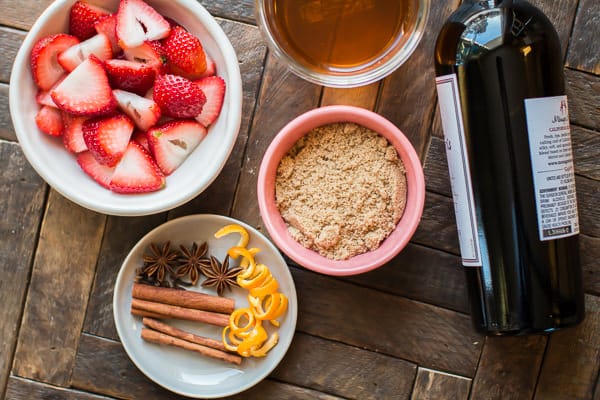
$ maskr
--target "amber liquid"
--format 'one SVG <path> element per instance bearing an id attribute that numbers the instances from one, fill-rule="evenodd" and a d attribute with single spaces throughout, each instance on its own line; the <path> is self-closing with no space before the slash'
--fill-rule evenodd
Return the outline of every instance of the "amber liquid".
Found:
<path id="1" fill-rule="evenodd" d="M 403 32 L 407 31 L 415 22 L 413 0 L 272 0 L 271 4 L 265 7 L 274 35 L 284 50 L 292 57 L 309 68 L 318 70 L 347 72 L 380 62 L 385 58 L 396 43 L 403 40 Z"/>

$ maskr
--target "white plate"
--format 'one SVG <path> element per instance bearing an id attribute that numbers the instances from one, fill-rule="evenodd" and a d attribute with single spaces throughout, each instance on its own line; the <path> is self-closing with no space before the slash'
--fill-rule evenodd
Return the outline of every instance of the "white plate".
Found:
<path id="1" fill-rule="evenodd" d="M 126 258 L 117 277 L 113 301 L 114 318 L 118 334 L 127 354 L 136 366 L 150 379 L 167 389 L 184 396 L 199 398 L 214 398 L 232 395 L 247 389 L 264 379 L 279 363 L 288 349 L 294 334 L 297 316 L 297 302 L 295 286 L 287 265 L 276 247 L 259 232 L 246 224 L 228 217 L 215 215 L 192 215 L 170 221 L 152 230 L 135 245 Z M 289 299 L 288 309 L 284 317 L 280 318 L 279 343 L 263 358 L 245 358 L 239 366 L 208 358 L 187 350 L 144 342 L 140 336 L 142 327 L 141 318 L 132 316 L 130 312 L 132 286 L 137 269 L 142 265 L 142 255 L 148 253 L 150 242 L 163 243 L 170 239 L 172 247 L 182 244 L 189 247 L 194 240 L 199 244 L 206 240 L 208 244 L 208 252 L 222 261 L 229 248 L 236 245 L 239 239 L 239 234 L 231 234 L 219 239 L 214 239 L 214 233 L 224 225 L 236 223 L 246 228 L 250 234 L 249 247 L 258 247 L 262 250 L 256 257 L 257 261 L 266 264 L 279 283 L 280 289 Z M 221 339 L 221 328 L 190 322 L 172 320 L 172 325 L 201 335 Z M 224 296 L 236 298 L 236 308 L 247 307 L 246 290 L 236 287 L 231 291 L 224 292 Z M 215 294 L 214 290 L 201 287 L 200 282 L 194 290 Z"/>

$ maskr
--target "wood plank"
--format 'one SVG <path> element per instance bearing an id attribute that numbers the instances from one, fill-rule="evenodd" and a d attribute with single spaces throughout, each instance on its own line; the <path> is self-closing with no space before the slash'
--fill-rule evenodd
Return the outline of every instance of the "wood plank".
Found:
<path id="1" fill-rule="evenodd" d="M 300 269 L 291 268 L 299 298 L 298 331 L 401 358 L 428 368 L 438 369 L 470 377 L 474 375 L 481 347 L 482 338 L 473 330 L 469 316 L 452 311 L 380 292 Z"/>
<path id="2" fill-rule="evenodd" d="M 530 3 L 541 9 L 552 22 L 558 34 L 561 45 L 563 58 L 566 58 L 567 50 L 571 31 L 577 10 L 578 0 L 531 0 Z"/>
<path id="3" fill-rule="evenodd" d="M 380 86 L 380 81 L 372 84 L 350 89 L 332 88 L 324 88 L 320 106 L 334 105 L 338 104 L 345 105 L 350 105 L 365 108 L 371 110 L 375 107 L 377 96 Z"/>
<path id="4" fill-rule="evenodd" d="M 598 162 L 600 159 L 600 132 L 597 132 L 576 126 L 572 126 L 572 140 L 573 152 L 575 163 L 575 169 L 577 174 L 582 176 L 600 181 L 600 166 Z"/>
<path id="5" fill-rule="evenodd" d="M 427 190 L 448 197 L 452 197 L 452 191 L 450 183 L 444 140 L 438 137 L 432 136 L 428 152 L 424 164 L 424 172 Z"/>
<path id="6" fill-rule="evenodd" d="M 179 399 L 182 398 L 160 387 L 143 375 L 128 358 L 120 343 L 110 340 L 83 334 L 77 355 L 72 381 L 73 388 L 115 396 L 116 398 L 131 399 L 150 398 L 156 400 Z M 318 399 L 329 400 L 338 399 L 338 397 L 321 393 L 315 390 L 277 382 L 267 379 L 250 389 L 230 398 L 249 400 L 275 398 L 284 400 L 289 399 Z"/>
<path id="7" fill-rule="evenodd" d="M 463 268 L 459 256 L 415 244 L 410 243 L 397 257 L 385 265 L 373 271 L 357 276 L 345 278 L 349 281 L 385 292 L 398 295 L 415 300 L 469 314 L 470 308 L 468 301 Z"/>
<path id="8" fill-rule="evenodd" d="M 594 180 L 580 176 L 576 176 L 576 184 L 580 229 L 581 233 L 595 237 L 600 237 L 600 209 L 598 206 L 598 199 L 600 199 L 600 181 Z"/>
<path id="9" fill-rule="evenodd" d="M 17 140 L 16 136 L 10 115 L 9 106 L 9 86 L 0 82 L 0 139 L 16 142 Z"/>
<path id="10" fill-rule="evenodd" d="M 416 372 L 416 366 L 406 361 L 339 343 L 332 342 L 304 334 L 296 334 L 287 355 L 271 376 L 275 379 L 300 386 L 309 388 L 346 398 L 375 399 L 381 399 L 394 392 L 394 399 L 409 399 Z"/>
<path id="11" fill-rule="evenodd" d="M 580 70 L 591 72 L 596 74 L 600 74 L 600 43 L 597 38 L 600 33 L 600 3 L 596 0 L 580 0 L 579 6 L 571 39 L 567 60 L 567 65 Z"/>
<path id="12" fill-rule="evenodd" d="M 0 13 L 0 25 L 5 25 L 24 30 L 28 30 L 43 11 L 51 4 L 53 0 L 27 0 L 23 1 L 15 0 L 2 0 L 2 13 Z"/>
<path id="13" fill-rule="evenodd" d="M 444 400 L 448 399 L 459 400 L 468 400 L 471 383 L 471 379 L 455 375 L 445 373 L 424 368 L 418 368 L 417 377 L 415 382 L 411 400 Z"/>
<path id="14" fill-rule="evenodd" d="M 9 82 L 11 70 L 17 53 L 25 37 L 26 32 L 0 26 L 0 52 L 3 56 L 0 60 L 0 82 Z"/>
<path id="15" fill-rule="evenodd" d="M 3 313 L 0 328 L 0 394 L 4 389 L 12 363 L 12 358 L 16 343 L 18 330 L 32 263 L 34 248 L 31 243 L 36 243 L 46 189 L 46 185 L 29 165 L 17 144 L 0 141 L 0 216 L 0 238 L 0 297 Z"/>
<path id="16" fill-rule="evenodd" d="M 458 255 L 460 254 L 457 229 L 454 216 L 454 205 L 451 198 L 427 191 L 426 196 L 424 209 L 420 224 L 411 240 L 415 243 L 441 250 Z"/>
<path id="17" fill-rule="evenodd" d="M 535 396 L 539 400 L 567 399 L 574 400 L 592 398 L 600 366 L 600 309 L 600 298 L 593 296 L 586 296 L 586 318 L 584 322 L 576 327 L 553 333 L 549 340 L 547 353 L 544 359 Z"/>
<path id="18" fill-rule="evenodd" d="M 289 72 L 284 65 L 271 56 L 269 56 L 266 63 L 262 84 L 246 152 L 238 185 L 232 215 L 237 218 L 261 230 L 262 224 L 257 202 L 247 200 L 256 198 L 256 185 L 258 172 L 263 155 L 273 138 L 282 127 L 294 118 L 304 112 L 317 107 L 321 92 L 321 87 L 307 82 Z"/>
<path id="19" fill-rule="evenodd" d="M 423 160 L 430 133 L 431 123 L 436 106 L 435 78 L 433 56 L 434 48 L 437 35 L 446 19 L 458 6 L 460 0 L 453 0 L 437 3 L 431 10 L 423 38 L 419 46 L 405 64 L 384 80 L 377 111 L 398 126 L 409 139 Z"/>
<path id="20" fill-rule="evenodd" d="M 112 303 L 116 278 L 122 263 L 133 246 L 148 232 L 166 220 L 166 213 L 161 213 L 156 215 L 141 217 L 108 217 L 103 240 L 97 262 L 95 277 L 91 293 L 83 328 L 84 331 L 100 336 L 117 339 L 118 337 L 114 323 Z"/>
<path id="21" fill-rule="evenodd" d="M 531 335 L 516 337 L 486 337 L 477 372 L 474 378 L 471 394 L 472 398 L 497 399 L 507 399 L 518 398 L 529 399 L 533 396 L 546 345 L 547 337 L 540 335 Z"/>
<path id="22" fill-rule="evenodd" d="M 237 141 L 227 162 L 217 179 L 201 194 L 187 203 L 168 213 L 170 219 L 180 216 L 197 213 L 213 213 L 225 215 L 230 213 L 232 206 L 236 187 L 248 138 L 250 125 L 256 104 L 266 52 L 266 47 L 262 44 L 258 28 L 244 24 L 225 20 L 218 20 L 221 26 L 233 45 L 238 57 L 243 87 L 242 120 Z"/>
<path id="23" fill-rule="evenodd" d="M 41 231 L 34 263 L 30 286 L 17 346 L 13 373 L 22 377 L 29 378 L 61 386 L 68 384 L 92 282 L 106 217 L 82 208 L 67 200 L 54 191 L 51 191 Z"/>
<path id="24" fill-rule="evenodd" d="M 600 238 L 594 238 L 584 235 L 580 235 L 579 237 L 581 261 L 583 273 L 583 282 L 586 293 L 600 295 Z"/>
<path id="25" fill-rule="evenodd" d="M 565 72 L 566 90 L 569 100 L 569 112 L 572 123 L 598 131 L 600 131 L 600 76 L 596 76 L 591 74 L 566 68 Z"/>
<path id="26" fill-rule="evenodd" d="M 58 387 L 53 386 L 34 381 L 12 376 L 9 380 L 6 395 L 6 399 L 11 400 L 51 399 L 72 400 L 104 400 L 113 398 L 84 392 L 76 390 Z"/>
<path id="27" fill-rule="evenodd" d="M 203 5 L 212 15 L 237 21 L 245 22 L 253 25 L 255 21 L 254 14 L 254 0 L 223 0 L 219 1 L 209 0 L 199 0 L 199 3 Z"/>

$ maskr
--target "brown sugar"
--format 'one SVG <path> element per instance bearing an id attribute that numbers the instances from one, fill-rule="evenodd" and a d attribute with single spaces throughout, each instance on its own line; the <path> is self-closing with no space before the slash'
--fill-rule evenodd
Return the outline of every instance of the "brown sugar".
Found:
<path id="1" fill-rule="evenodd" d="M 405 208 L 407 187 L 404 167 L 395 149 L 384 137 L 369 129 L 353 123 L 335 123 L 313 129 L 296 143 L 279 164 L 276 177 L 276 203 L 292 237 L 305 247 L 313 250 L 330 259 L 341 260 L 376 249 L 394 229 L 401 217 Z"/>

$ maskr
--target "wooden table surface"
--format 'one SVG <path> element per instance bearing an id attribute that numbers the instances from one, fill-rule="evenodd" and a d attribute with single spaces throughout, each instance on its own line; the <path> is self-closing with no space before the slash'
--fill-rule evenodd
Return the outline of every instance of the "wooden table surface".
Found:
<path id="1" fill-rule="evenodd" d="M 199 1 L 216 17 L 236 49 L 242 73 L 244 96 L 243 117 L 239 138 L 224 171 L 203 195 L 168 213 L 134 218 L 106 216 L 81 208 L 50 189 L 28 164 L 16 139 L 8 109 L 8 88 L 12 61 L 28 29 L 50 0 L 0 0 L 0 232 L 0 399 L 167 399 L 178 398 L 144 377 L 126 355 L 117 337 L 112 314 L 113 289 L 118 269 L 131 247 L 148 231 L 170 219 L 189 214 L 213 213 L 233 216 L 260 229 L 262 225 L 255 197 L 257 170 L 264 151 L 279 128 L 300 113 L 325 104 L 353 104 L 372 109 L 390 119 L 408 135 L 421 157 L 426 175 L 427 195 L 423 220 L 411 243 L 399 256 L 377 271 L 350 278 L 326 277 L 290 264 L 300 303 L 296 334 L 286 357 L 266 380 L 234 398 L 245 399 L 587 399 L 600 400 L 600 196 L 600 2 L 596 0 L 534 0 L 553 19 L 562 40 L 571 112 L 581 227 L 581 244 L 588 315 L 583 325 L 552 334 L 505 338 L 486 338 L 474 332 L 470 321 L 436 101 L 432 57 L 435 38 L 444 19 L 458 6 L 459 0 L 434 0 L 424 40 L 409 61 L 386 80 L 354 90 L 333 90 L 310 84 L 292 75 L 268 53 L 255 24 L 252 0 L 203 0 Z"/>

